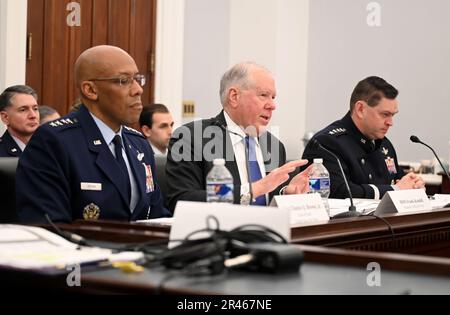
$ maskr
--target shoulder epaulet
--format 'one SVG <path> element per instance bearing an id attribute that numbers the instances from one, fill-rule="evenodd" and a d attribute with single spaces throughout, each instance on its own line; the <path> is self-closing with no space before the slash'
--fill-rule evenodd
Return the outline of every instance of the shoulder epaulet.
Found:
<path id="1" fill-rule="evenodd" d="M 124 127 L 124 131 L 128 132 L 127 133 L 143 137 L 145 136 L 140 132 L 139 131 L 129 127 L 125 126 Z"/>
<path id="2" fill-rule="evenodd" d="M 63 118 L 56 120 L 49 123 L 48 122 L 48 126 L 61 130 L 63 130 L 69 127 L 74 127 L 78 125 L 78 120 L 75 118 L 69 119 L 71 118 Z"/>
<path id="3" fill-rule="evenodd" d="M 335 128 L 333 129 L 329 131 L 328 130 L 328 134 L 332 136 L 337 136 L 335 137 L 343 135 L 347 133 L 347 130 L 344 128 Z"/>

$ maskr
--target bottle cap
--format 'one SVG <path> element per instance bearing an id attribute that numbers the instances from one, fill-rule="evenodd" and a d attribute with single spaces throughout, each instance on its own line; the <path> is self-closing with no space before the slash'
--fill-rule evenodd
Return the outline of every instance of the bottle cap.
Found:
<path id="1" fill-rule="evenodd" d="M 214 163 L 213 161 L 214 166 L 224 166 L 225 164 L 225 159 L 214 159 Z"/>
<path id="2" fill-rule="evenodd" d="M 316 158 L 316 160 L 315 158 L 313 162 L 317 164 L 323 164 L 323 159 L 321 158 Z"/>

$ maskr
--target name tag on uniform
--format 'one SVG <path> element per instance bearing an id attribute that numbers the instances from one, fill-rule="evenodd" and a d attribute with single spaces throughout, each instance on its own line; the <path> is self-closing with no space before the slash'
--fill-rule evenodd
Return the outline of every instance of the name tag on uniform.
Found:
<path id="1" fill-rule="evenodd" d="M 88 183 L 82 182 L 81 185 L 81 190 L 84 191 L 102 191 L 102 184 L 100 183 Z"/>
<path id="2" fill-rule="evenodd" d="M 144 169 L 145 167 L 146 177 L 146 193 L 150 193 L 154 191 L 155 190 L 154 186 L 154 182 L 153 177 L 151 166 L 144 163 L 143 162 Z"/>

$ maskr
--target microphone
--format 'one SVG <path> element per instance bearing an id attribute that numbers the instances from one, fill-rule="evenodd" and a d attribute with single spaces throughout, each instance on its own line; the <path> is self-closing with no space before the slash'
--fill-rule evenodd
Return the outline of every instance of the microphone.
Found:
<path id="1" fill-rule="evenodd" d="M 413 135 L 410 138 L 411 141 L 415 143 L 419 143 L 427 147 L 431 150 L 438 161 L 442 169 L 449 180 L 450 180 L 450 176 L 448 172 L 443 165 L 440 159 L 433 148 L 427 144 L 421 141 L 417 136 Z"/>
<path id="2" fill-rule="evenodd" d="M 341 162 L 337 155 L 336 155 L 332 152 L 323 146 L 321 144 L 317 139 L 310 140 L 313 147 L 314 148 L 318 148 L 325 151 L 331 155 L 337 160 L 340 170 L 342 177 L 344 180 L 349 197 L 350 201 L 349 211 L 341 213 L 338 214 L 330 218 L 333 220 L 334 219 L 338 219 L 354 217 L 358 217 L 362 215 L 362 214 L 356 211 L 356 207 L 354 206 L 352 194 L 345 174 L 343 170 Z"/>
<path id="3" fill-rule="evenodd" d="M 45 218 L 50 225 L 58 235 L 64 238 L 69 241 L 74 243 L 80 246 L 90 246 L 86 240 L 81 236 L 74 233 L 67 232 L 63 231 L 56 225 L 54 223 L 50 218 L 48 214 L 45 214 Z"/>
<path id="4" fill-rule="evenodd" d="M 246 171 L 249 187 L 249 191 L 251 198 L 250 204 L 253 199 L 253 193 L 251 180 L 249 166 L 249 150 L 244 137 L 241 135 L 237 133 L 230 130 L 218 120 L 216 120 L 212 123 L 225 131 L 226 132 L 237 136 L 244 140 L 245 154 Z"/>

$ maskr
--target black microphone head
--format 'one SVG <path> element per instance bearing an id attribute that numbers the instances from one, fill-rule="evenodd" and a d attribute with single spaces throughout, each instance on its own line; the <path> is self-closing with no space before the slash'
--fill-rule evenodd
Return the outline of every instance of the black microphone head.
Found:
<path id="1" fill-rule="evenodd" d="M 410 140 L 415 143 L 419 143 L 421 142 L 419 138 L 417 136 L 413 135 L 410 137 Z"/>

